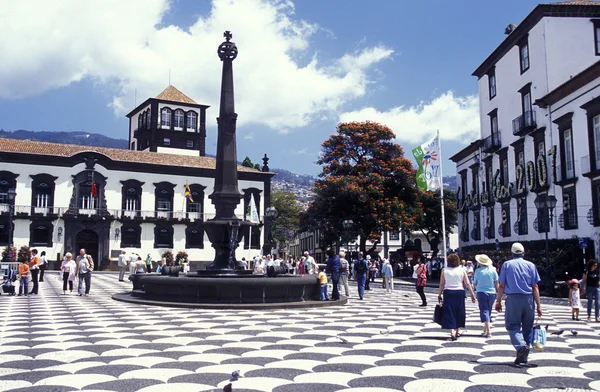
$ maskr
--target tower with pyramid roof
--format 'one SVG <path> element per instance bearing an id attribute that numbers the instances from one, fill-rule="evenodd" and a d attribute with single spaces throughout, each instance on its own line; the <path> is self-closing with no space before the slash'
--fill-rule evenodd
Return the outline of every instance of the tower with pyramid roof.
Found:
<path id="1" fill-rule="evenodd" d="M 133 150 L 196 156 L 205 156 L 206 124 L 206 110 L 209 106 L 199 104 L 176 88 L 170 85 L 155 98 L 150 98 L 139 105 L 127 115 L 130 121 L 129 132 L 129 149 Z"/>

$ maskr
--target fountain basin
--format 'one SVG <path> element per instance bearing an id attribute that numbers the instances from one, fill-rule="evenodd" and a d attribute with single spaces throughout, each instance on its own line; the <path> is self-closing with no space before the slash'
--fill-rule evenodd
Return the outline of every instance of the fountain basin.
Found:
<path id="1" fill-rule="evenodd" d="M 319 301 L 320 287 L 316 275 L 282 275 L 274 277 L 266 277 L 262 275 L 238 275 L 228 276 L 224 274 L 214 276 L 192 275 L 175 277 L 146 274 L 132 275 L 135 289 L 128 293 L 116 294 L 112 299 L 143 304 L 182 307 L 254 309 L 269 308 L 286 308 L 332 306 L 345 304 L 348 300 L 344 297 L 337 301 Z"/>

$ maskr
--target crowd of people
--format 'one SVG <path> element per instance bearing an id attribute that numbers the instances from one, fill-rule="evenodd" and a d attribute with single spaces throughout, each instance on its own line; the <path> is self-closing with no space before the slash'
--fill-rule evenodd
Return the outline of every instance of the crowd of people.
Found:
<path id="1" fill-rule="evenodd" d="M 9 295 L 26 296 L 39 294 L 39 283 L 44 281 L 45 271 L 48 265 L 48 261 L 46 257 L 46 252 L 42 251 L 39 255 L 37 249 L 31 249 L 31 259 L 22 259 L 16 270 L 8 269 L 6 274 L 3 277 L 2 288 L 2 292 Z M 92 271 L 94 270 L 94 263 L 91 255 L 87 254 L 85 249 L 81 249 L 79 254 L 74 261 L 70 252 L 66 253 L 60 267 L 59 277 L 63 282 L 63 295 L 67 295 L 67 288 L 69 289 L 69 293 L 73 294 L 74 282 L 78 280 L 77 293 L 80 296 L 88 296 L 90 292 Z M 31 292 L 29 288 L 30 281 L 32 284 Z M 18 284 L 18 294 L 15 292 Z"/>

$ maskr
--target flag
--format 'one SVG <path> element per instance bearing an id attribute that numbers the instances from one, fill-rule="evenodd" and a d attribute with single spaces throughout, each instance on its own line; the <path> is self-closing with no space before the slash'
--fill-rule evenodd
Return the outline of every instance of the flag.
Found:
<path id="1" fill-rule="evenodd" d="M 259 218 L 256 203 L 254 197 L 254 195 L 251 195 L 250 203 L 249 207 L 250 217 L 250 222 L 253 223 L 259 223 Z"/>
<path id="2" fill-rule="evenodd" d="M 418 147 L 413 149 L 413 154 L 417 162 L 418 167 L 416 181 L 419 188 L 423 191 L 428 190 L 428 191 L 440 189 L 440 168 L 439 137 L 437 136 Z"/>
<path id="3" fill-rule="evenodd" d="M 94 175 L 94 171 L 92 171 L 92 176 L 91 189 L 91 193 L 92 197 L 96 197 L 97 195 L 97 187 L 95 181 Z"/>
<path id="4" fill-rule="evenodd" d="M 187 182 L 186 181 L 184 196 L 186 198 L 191 202 L 193 203 L 194 202 L 192 196 L 190 188 Z"/>

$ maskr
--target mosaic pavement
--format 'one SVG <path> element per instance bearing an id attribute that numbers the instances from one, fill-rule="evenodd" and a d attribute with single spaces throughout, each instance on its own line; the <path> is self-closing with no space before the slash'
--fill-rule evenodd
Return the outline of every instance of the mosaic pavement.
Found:
<path id="1" fill-rule="evenodd" d="M 177 391 L 219 391 L 230 382 L 232 372 L 239 370 L 241 377 L 232 383 L 234 391 L 317 392 L 350 391 L 362 392 L 407 391 L 505 391 L 600 390 L 600 323 L 573 322 L 568 307 L 546 305 L 543 323 L 550 325 L 550 330 L 566 329 L 562 337 L 550 336 L 545 352 L 532 354 L 529 361 L 538 367 L 520 368 L 513 365 L 514 351 L 502 326 L 502 315 L 497 316 L 493 337 L 488 339 L 478 336 L 481 330 L 476 305 L 468 304 L 467 333 L 456 342 L 446 341 L 447 333 L 431 322 L 433 307 L 418 308 L 419 299 L 412 288 L 404 286 L 390 296 L 375 283 L 363 301 L 356 301 L 355 287 L 348 305 L 339 307 L 274 311 L 188 310 L 134 305 L 111 300 L 110 295 L 128 289 L 129 284 L 117 282 L 117 274 L 97 274 L 93 275 L 91 297 L 61 296 L 61 284 L 55 274 L 48 274 L 46 281 L 40 284 L 40 296 L 16 297 L 0 296 L 0 391 Z M 569 331 L 572 327 L 579 331 L 575 337 Z"/>

